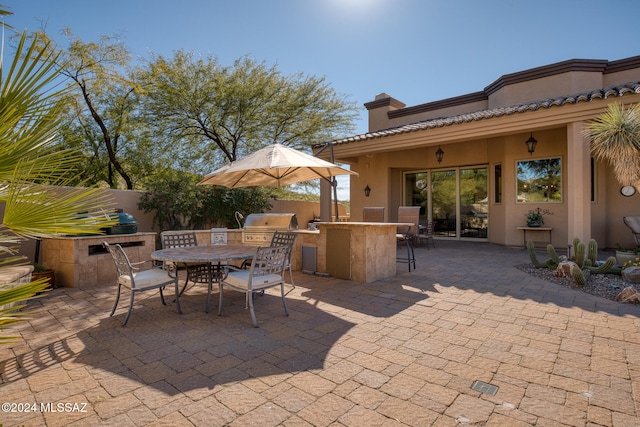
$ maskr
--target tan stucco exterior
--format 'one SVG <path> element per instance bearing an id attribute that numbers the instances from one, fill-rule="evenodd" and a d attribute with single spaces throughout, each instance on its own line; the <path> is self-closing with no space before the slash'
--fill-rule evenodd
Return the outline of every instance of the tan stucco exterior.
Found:
<path id="1" fill-rule="evenodd" d="M 624 215 L 640 214 L 640 193 L 627 198 L 620 194 L 620 185 L 613 177 L 608 165 L 595 163 L 595 199 L 591 195 L 591 158 L 588 143 L 582 135 L 587 122 L 602 113 L 610 103 L 634 104 L 640 102 L 640 56 L 617 61 L 587 60 L 573 60 L 503 76 L 481 91 L 464 96 L 408 107 L 386 94 L 379 94 L 375 100 L 364 105 L 369 109 L 369 133 L 331 142 L 335 161 L 347 163 L 360 175 L 351 177 L 351 220 L 360 221 L 364 206 L 385 206 L 386 221 L 397 220 L 397 207 L 403 205 L 403 171 L 436 171 L 440 169 L 485 165 L 488 169 L 488 234 L 485 240 L 502 245 L 519 246 L 523 245 L 523 234 L 517 227 L 525 225 L 527 212 L 538 207 L 548 210 L 552 215 L 545 216 L 545 226 L 553 227 L 552 244 L 560 249 L 572 243 L 575 237 L 585 240 L 595 237 L 600 247 L 633 246 L 632 236 L 621 220 Z M 562 201 L 558 203 L 516 203 L 516 161 L 560 157 L 562 165 Z M 493 168 L 497 163 L 502 167 L 502 200 L 497 203 L 494 198 Z M 535 153 L 529 154 L 525 142 L 532 134 L 538 142 Z M 438 165 L 435 154 L 439 147 L 444 151 L 442 162 Z M 371 190 L 370 196 L 366 198 L 363 189 L 368 185 Z"/>

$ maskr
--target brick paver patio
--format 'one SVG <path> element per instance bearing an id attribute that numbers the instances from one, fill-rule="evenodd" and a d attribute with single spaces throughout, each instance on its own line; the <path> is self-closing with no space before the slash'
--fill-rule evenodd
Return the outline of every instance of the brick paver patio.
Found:
<path id="1" fill-rule="evenodd" d="M 279 298 L 272 293 L 256 299 L 256 312 L 261 328 L 253 328 L 241 294 L 229 292 L 222 317 L 204 312 L 206 291 L 203 287 L 190 288 L 181 300 L 184 314 L 178 316 L 169 291 L 167 307 L 161 305 L 157 293 L 141 294 L 126 328 L 120 325 L 126 310 L 126 300 L 112 319 L 108 316 L 114 297 L 114 288 L 58 289 L 30 305 L 34 319 L 4 331 L 22 336 L 16 342 L 0 347 L 0 401 L 7 403 L 0 414 L 1 426 L 88 426 L 92 425 L 249 426 L 447 426 L 470 425 L 503 426 L 640 426 L 640 306 L 620 304 L 539 280 L 513 267 L 529 261 L 525 250 L 487 244 L 437 241 L 435 249 L 417 248 L 418 268 L 410 273 L 400 264 L 395 279 L 366 284 L 296 273 L 296 286 L 287 297 L 291 316 L 285 318 Z M 496 395 L 471 389 L 477 380 L 498 387 Z"/>

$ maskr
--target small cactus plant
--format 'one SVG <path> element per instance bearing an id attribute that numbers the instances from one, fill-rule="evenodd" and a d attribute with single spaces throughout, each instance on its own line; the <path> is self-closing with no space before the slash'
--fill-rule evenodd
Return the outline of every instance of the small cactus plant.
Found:
<path id="1" fill-rule="evenodd" d="M 616 266 L 616 261 L 615 257 L 610 257 L 600 264 L 597 259 L 598 246 L 595 239 L 590 239 L 587 245 L 576 238 L 573 242 L 575 250 L 575 255 L 571 260 L 577 265 L 572 268 L 571 273 L 573 278 L 578 285 L 583 286 L 589 278 L 591 274 L 621 274 L 621 268 Z M 528 253 L 532 263 L 537 268 L 543 268 L 556 269 L 563 259 L 559 256 L 552 245 L 547 245 L 547 251 L 549 255 L 549 259 L 544 262 L 540 262 L 537 258 L 533 242 L 529 241 L 527 244 Z"/>

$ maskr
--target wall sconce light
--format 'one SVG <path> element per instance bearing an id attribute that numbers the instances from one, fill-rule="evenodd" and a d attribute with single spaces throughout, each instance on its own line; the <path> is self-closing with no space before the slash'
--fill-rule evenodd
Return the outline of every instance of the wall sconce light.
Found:
<path id="1" fill-rule="evenodd" d="M 441 148 L 440 145 L 439 147 L 435 154 L 436 156 L 437 162 L 440 164 L 443 158 L 444 152 Z"/>
<path id="2" fill-rule="evenodd" d="M 537 140 L 532 136 L 532 132 L 528 140 L 525 142 L 527 146 L 527 149 L 531 156 L 534 153 L 537 142 Z"/>
<path id="3" fill-rule="evenodd" d="M 371 190 L 369 186 L 367 185 L 364 189 L 365 196 L 368 197 L 370 196 Z"/>

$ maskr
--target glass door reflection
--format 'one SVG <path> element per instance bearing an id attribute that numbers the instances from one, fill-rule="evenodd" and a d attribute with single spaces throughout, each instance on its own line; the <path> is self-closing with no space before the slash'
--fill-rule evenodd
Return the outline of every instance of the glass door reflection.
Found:
<path id="1" fill-rule="evenodd" d="M 431 173 L 432 209 L 432 215 L 434 230 L 434 236 L 456 237 L 457 212 L 456 205 L 457 200 L 456 169 L 449 170 L 435 171 Z"/>

